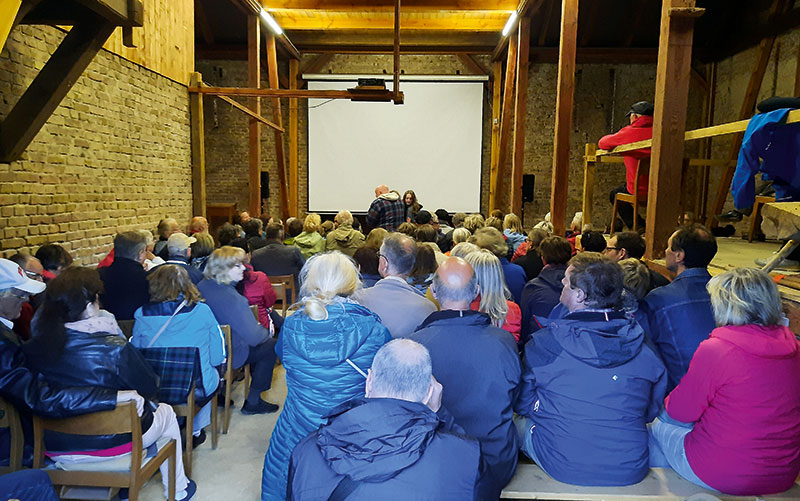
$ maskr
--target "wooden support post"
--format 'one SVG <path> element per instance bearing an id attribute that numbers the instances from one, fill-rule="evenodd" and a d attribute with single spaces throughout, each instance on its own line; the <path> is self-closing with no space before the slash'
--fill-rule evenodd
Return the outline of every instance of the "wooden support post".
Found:
<path id="1" fill-rule="evenodd" d="M 298 138 L 298 98 L 289 99 L 289 184 L 289 212 L 291 216 L 299 217 L 299 187 L 298 164 L 299 149 Z M 298 78 L 299 61 L 295 59 L 289 59 L 289 79 L 290 89 L 297 89 L 298 83 Z"/>
<path id="2" fill-rule="evenodd" d="M 594 183 L 596 160 L 596 155 L 597 145 L 593 143 L 587 143 L 585 146 L 584 163 L 583 196 L 582 210 L 583 214 L 583 221 L 584 225 L 592 225 L 593 207 Z"/>
<path id="3" fill-rule="evenodd" d="M 18 159 L 58 106 L 117 26 L 99 16 L 92 15 L 80 24 L 74 26 L 5 118 L 0 125 L 0 162 L 10 162 Z"/>
<path id="4" fill-rule="evenodd" d="M 277 163 L 278 179 L 280 191 L 280 198 L 281 216 L 284 220 L 289 217 L 289 208 L 288 193 L 286 183 L 285 161 L 283 137 L 282 133 L 275 131 L 275 150 Z M 267 39 L 267 52 L 269 83 L 270 88 L 275 89 L 279 88 L 278 77 L 278 68 L 276 46 L 276 41 L 274 36 L 270 35 Z M 278 125 L 282 127 L 282 115 L 280 98 L 272 98 L 273 121 Z"/>
<path id="5" fill-rule="evenodd" d="M 502 73 L 503 69 L 501 60 L 493 62 L 493 71 L 494 75 L 492 101 L 492 131 L 491 154 L 490 181 L 489 188 L 488 211 L 493 210 L 496 206 L 498 166 L 500 139 L 500 128 L 502 85 Z"/>
<path id="6" fill-rule="evenodd" d="M 528 65 L 530 46 L 530 17 L 525 17 L 519 20 L 518 37 L 515 110 L 514 121 L 514 144 L 512 166 L 511 189 L 510 198 L 511 204 L 510 211 L 521 217 L 522 205 L 522 183 L 524 168 L 525 127 L 527 106 Z"/>
<path id="7" fill-rule="evenodd" d="M 249 120 L 249 184 L 248 211 L 252 217 L 258 217 L 261 213 L 261 188 L 260 184 L 261 164 L 261 123 L 252 116 Z M 261 24 L 260 17 L 256 15 L 249 15 L 247 20 L 248 26 L 248 85 L 252 88 L 260 88 L 261 77 L 260 64 L 260 56 Z M 250 102 L 250 109 L 257 115 L 261 114 L 260 97 L 251 97 Z"/>
<path id="8" fill-rule="evenodd" d="M 667 241 L 677 225 L 681 208 L 675 201 L 680 200 L 681 174 L 683 166 L 684 140 L 691 66 L 692 43 L 695 17 L 673 15 L 673 9 L 693 8 L 696 0 L 663 0 L 655 94 L 655 110 L 646 224 L 646 259 L 656 259 L 663 256 Z"/>
<path id="9" fill-rule="evenodd" d="M 502 109 L 501 124 L 497 161 L 497 175 L 495 179 L 494 194 L 495 192 L 495 203 L 499 205 L 499 198 L 505 177 L 508 144 L 511 133 L 514 89 L 514 84 L 516 72 L 517 52 L 517 35 L 515 32 L 512 36 L 508 46 L 508 52 Z M 492 206 L 488 210 L 492 210 L 500 207 Z"/>
<path id="10" fill-rule="evenodd" d="M 569 171 L 570 138 L 572 123 L 574 96 L 577 43 L 577 32 L 579 0 L 562 0 L 562 7 L 559 58 L 553 163 L 553 171 L 551 185 L 551 201 L 550 206 L 551 218 L 554 228 L 554 235 L 561 235 L 565 234 Z"/>
<path id="11" fill-rule="evenodd" d="M 196 93 L 189 94 L 190 101 L 191 133 L 192 167 L 192 185 L 193 215 L 206 217 L 206 184 L 205 161 L 203 95 Z M 194 72 L 190 76 L 190 86 L 202 86 L 202 74 Z"/>
<path id="12" fill-rule="evenodd" d="M 799 44 L 797 53 L 796 66 L 795 78 L 794 91 L 793 96 L 800 96 L 800 46 Z"/>
<path id="13" fill-rule="evenodd" d="M 399 89 L 400 59 L 400 8 L 401 0 L 395 0 L 394 21 L 394 34 L 393 57 L 393 100 L 394 104 L 403 104 L 403 99 Z"/>

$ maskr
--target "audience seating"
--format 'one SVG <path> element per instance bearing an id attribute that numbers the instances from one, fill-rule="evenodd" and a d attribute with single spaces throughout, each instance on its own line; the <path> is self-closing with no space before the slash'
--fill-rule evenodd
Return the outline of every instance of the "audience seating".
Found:
<path id="1" fill-rule="evenodd" d="M 130 340 L 132 336 L 134 324 L 135 320 L 131 319 L 129 320 L 118 320 L 117 322 L 120 328 L 127 339 Z"/>
<path id="2" fill-rule="evenodd" d="M 294 277 L 293 275 L 278 275 L 274 276 L 270 276 L 269 279 L 275 290 L 279 300 L 280 299 L 284 317 L 286 316 L 286 312 L 290 303 L 295 300 L 296 296 Z M 282 285 L 283 285 L 284 292 L 284 296 L 281 298 L 276 287 Z"/>
<path id="3" fill-rule="evenodd" d="M 752 213 L 750 217 L 750 227 L 748 235 L 748 242 L 752 242 L 755 237 L 762 234 L 761 229 L 761 209 L 765 203 L 772 203 L 776 201 L 775 196 L 757 196 L 756 195 Z"/>
<path id="4" fill-rule="evenodd" d="M 752 496 L 746 497 L 731 496 L 699 487 L 682 478 L 671 469 L 652 468 L 646 478 L 638 484 L 621 487 L 593 487 L 577 486 L 561 483 L 548 476 L 538 465 L 520 463 L 517 468 L 516 474 L 501 494 L 501 499 L 535 499 L 589 501 L 645 500 L 662 501 L 681 501 L 687 499 L 753 500 L 760 499 L 775 501 L 795 501 L 800 498 L 800 485 L 795 484 L 789 491 L 781 494 L 759 497 Z"/>
<path id="5" fill-rule="evenodd" d="M 14 472 L 22 469 L 22 459 L 24 444 L 24 437 L 19 414 L 15 407 L 4 399 L 0 397 L 0 428 L 9 428 L 10 454 L 7 466 L 0 466 L 0 475 Z"/>
<path id="6" fill-rule="evenodd" d="M 33 468 L 42 468 L 44 464 L 44 431 L 49 430 L 62 433 L 85 435 L 105 435 L 127 433 L 132 434 L 132 447 L 130 468 L 126 471 L 66 471 L 53 468 L 45 469 L 55 486 L 89 486 L 129 488 L 129 500 L 134 501 L 138 500 L 139 490 L 165 460 L 168 461 L 169 476 L 168 489 L 170 501 L 175 501 L 177 446 L 175 440 L 171 440 L 164 445 L 153 458 L 144 458 L 142 443 L 141 422 L 134 403 L 124 403 L 111 410 L 58 420 L 50 419 L 34 416 L 34 449 Z"/>
<path id="7" fill-rule="evenodd" d="M 225 394 L 224 413 L 222 427 L 222 433 L 227 435 L 231 417 L 231 401 L 233 388 L 234 370 L 230 362 L 233 358 L 232 351 L 232 335 L 230 325 L 219 325 L 225 337 L 225 342 L 227 357 L 224 376 L 225 384 Z M 245 399 L 247 395 L 250 385 L 250 368 L 249 364 L 244 364 L 244 371 Z"/>
<path id="8" fill-rule="evenodd" d="M 282 283 L 272 283 L 272 286 L 276 294 L 276 302 L 273 308 L 277 311 L 279 302 L 280 304 L 281 316 L 286 317 L 288 306 L 288 298 L 287 289 L 285 284 L 281 282 Z"/>
<path id="9" fill-rule="evenodd" d="M 194 417 L 205 404 L 217 396 L 219 389 L 197 402 L 195 391 L 197 387 L 202 388 L 202 374 L 198 347 L 176 347 L 168 348 L 140 348 L 139 350 L 159 377 L 160 381 L 158 400 L 171 405 L 177 416 L 186 418 L 183 455 L 184 467 L 187 476 L 191 477 L 193 449 L 192 445 L 193 425 Z M 218 414 L 217 405 L 211 405 L 211 426 L 212 448 L 216 450 L 218 439 Z"/>
<path id="10" fill-rule="evenodd" d="M 637 166 L 636 175 L 636 188 L 633 194 L 623 193 L 616 194 L 614 200 L 611 217 L 611 222 L 609 228 L 609 235 L 613 236 L 615 232 L 614 228 L 618 212 L 618 205 L 623 203 L 632 205 L 633 209 L 633 226 L 632 231 L 638 231 L 638 207 L 647 205 L 647 198 L 639 199 L 639 188 L 640 176 L 647 174 L 649 172 L 650 158 L 640 159 Z"/>

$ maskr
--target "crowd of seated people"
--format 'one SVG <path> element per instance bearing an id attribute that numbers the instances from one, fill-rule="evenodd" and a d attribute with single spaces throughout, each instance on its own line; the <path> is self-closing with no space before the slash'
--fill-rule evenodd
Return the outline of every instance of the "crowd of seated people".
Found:
<path id="1" fill-rule="evenodd" d="M 262 500 L 347 498 L 351 493 L 380 499 L 401 484 L 412 499 L 415 492 L 456 492 L 465 499 L 496 499 L 514 474 L 520 450 L 556 480 L 576 485 L 623 486 L 641 482 L 650 467 L 668 467 L 699 486 L 731 494 L 769 494 L 789 489 L 800 471 L 800 342 L 786 326 L 775 282 L 759 270 L 735 269 L 712 279 L 707 269 L 718 248 L 713 235 L 701 225 L 679 226 L 668 241 L 665 260 L 672 282 L 643 262 L 644 241 L 638 233 L 617 233 L 608 240 L 599 231 L 556 235 L 546 220 L 526 232 L 518 215 L 494 211 L 489 216 L 424 210 L 412 190 L 403 195 L 380 189 L 366 236 L 350 211 L 339 211 L 328 229 L 316 213 L 287 223 L 243 214 L 211 236 L 205 218 L 195 217 L 183 230 L 175 219 L 165 218 L 156 227 L 157 242 L 148 231 L 121 231 L 99 269 L 75 266 L 64 246 L 49 243 L 33 256 L 18 254 L 0 264 L 0 395 L 25 412 L 59 418 L 108 409 L 131 400 L 139 405 L 145 445 L 182 437 L 171 407 L 153 403 L 159 380 L 137 349 L 153 347 L 195 347 L 199 349 L 203 383 L 197 396 L 212 394 L 219 386 L 222 365 L 250 366 L 252 381 L 241 410 L 245 414 L 280 413 L 263 462 Z M 72 469 L 100 463 L 131 448 L 124 437 L 49 436 L 45 438 L 50 459 Z M 292 276 L 297 286 L 291 314 L 285 318 L 271 310 L 277 298 L 269 279 L 275 276 Z M 286 402 L 268 403 L 261 396 L 270 386 L 277 356 L 286 370 Z M 203 442 L 214 400 L 205 402 L 194 423 L 192 447 Z M 197 489 L 178 462 L 177 499 L 190 500 Z M 117 321 L 135 319 L 131 341 L 125 339 Z M 230 325 L 233 349 L 227 354 L 220 325 Z"/>

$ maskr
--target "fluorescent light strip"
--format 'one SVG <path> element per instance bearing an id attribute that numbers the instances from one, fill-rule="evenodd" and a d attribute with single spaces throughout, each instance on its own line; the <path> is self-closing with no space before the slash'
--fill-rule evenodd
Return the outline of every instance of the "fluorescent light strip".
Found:
<path id="1" fill-rule="evenodd" d="M 283 30 L 277 22 L 265 9 L 261 8 L 260 15 L 262 18 L 269 26 L 276 35 L 280 35 L 283 34 Z"/>
<path id="2" fill-rule="evenodd" d="M 502 32 L 502 34 L 505 38 L 510 32 L 517 18 L 517 12 L 516 10 L 511 13 L 511 14 L 506 23 Z"/>

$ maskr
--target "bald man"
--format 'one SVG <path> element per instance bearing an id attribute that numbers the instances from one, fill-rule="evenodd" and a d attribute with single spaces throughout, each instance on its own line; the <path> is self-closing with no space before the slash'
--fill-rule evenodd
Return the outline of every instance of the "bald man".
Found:
<path id="1" fill-rule="evenodd" d="M 470 304 L 479 292 L 474 271 L 469 263 L 459 257 L 450 257 L 441 264 L 434 277 L 431 291 L 443 309 L 429 315 L 409 338 L 425 346 L 430 352 L 434 376 L 445 388 L 442 403 L 469 435 L 479 439 L 483 459 L 488 468 L 478 483 L 479 499 L 498 499 L 501 491 L 512 478 L 517 465 L 518 437 L 512 421 L 513 413 L 512 405 L 520 379 L 520 365 L 515 342 L 512 334 L 492 325 L 488 314 L 470 310 Z"/>
<path id="2" fill-rule="evenodd" d="M 387 185 L 382 184 L 375 188 L 375 199 L 371 204 L 367 214 L 366 220 L 368 225 L 373 228 L 381 227 L 391 232 L 396 231 L 399 226 L 404 222 L 405 212 L 405 205 L 400 196 L 396 191 L 390 191 Z"/>

